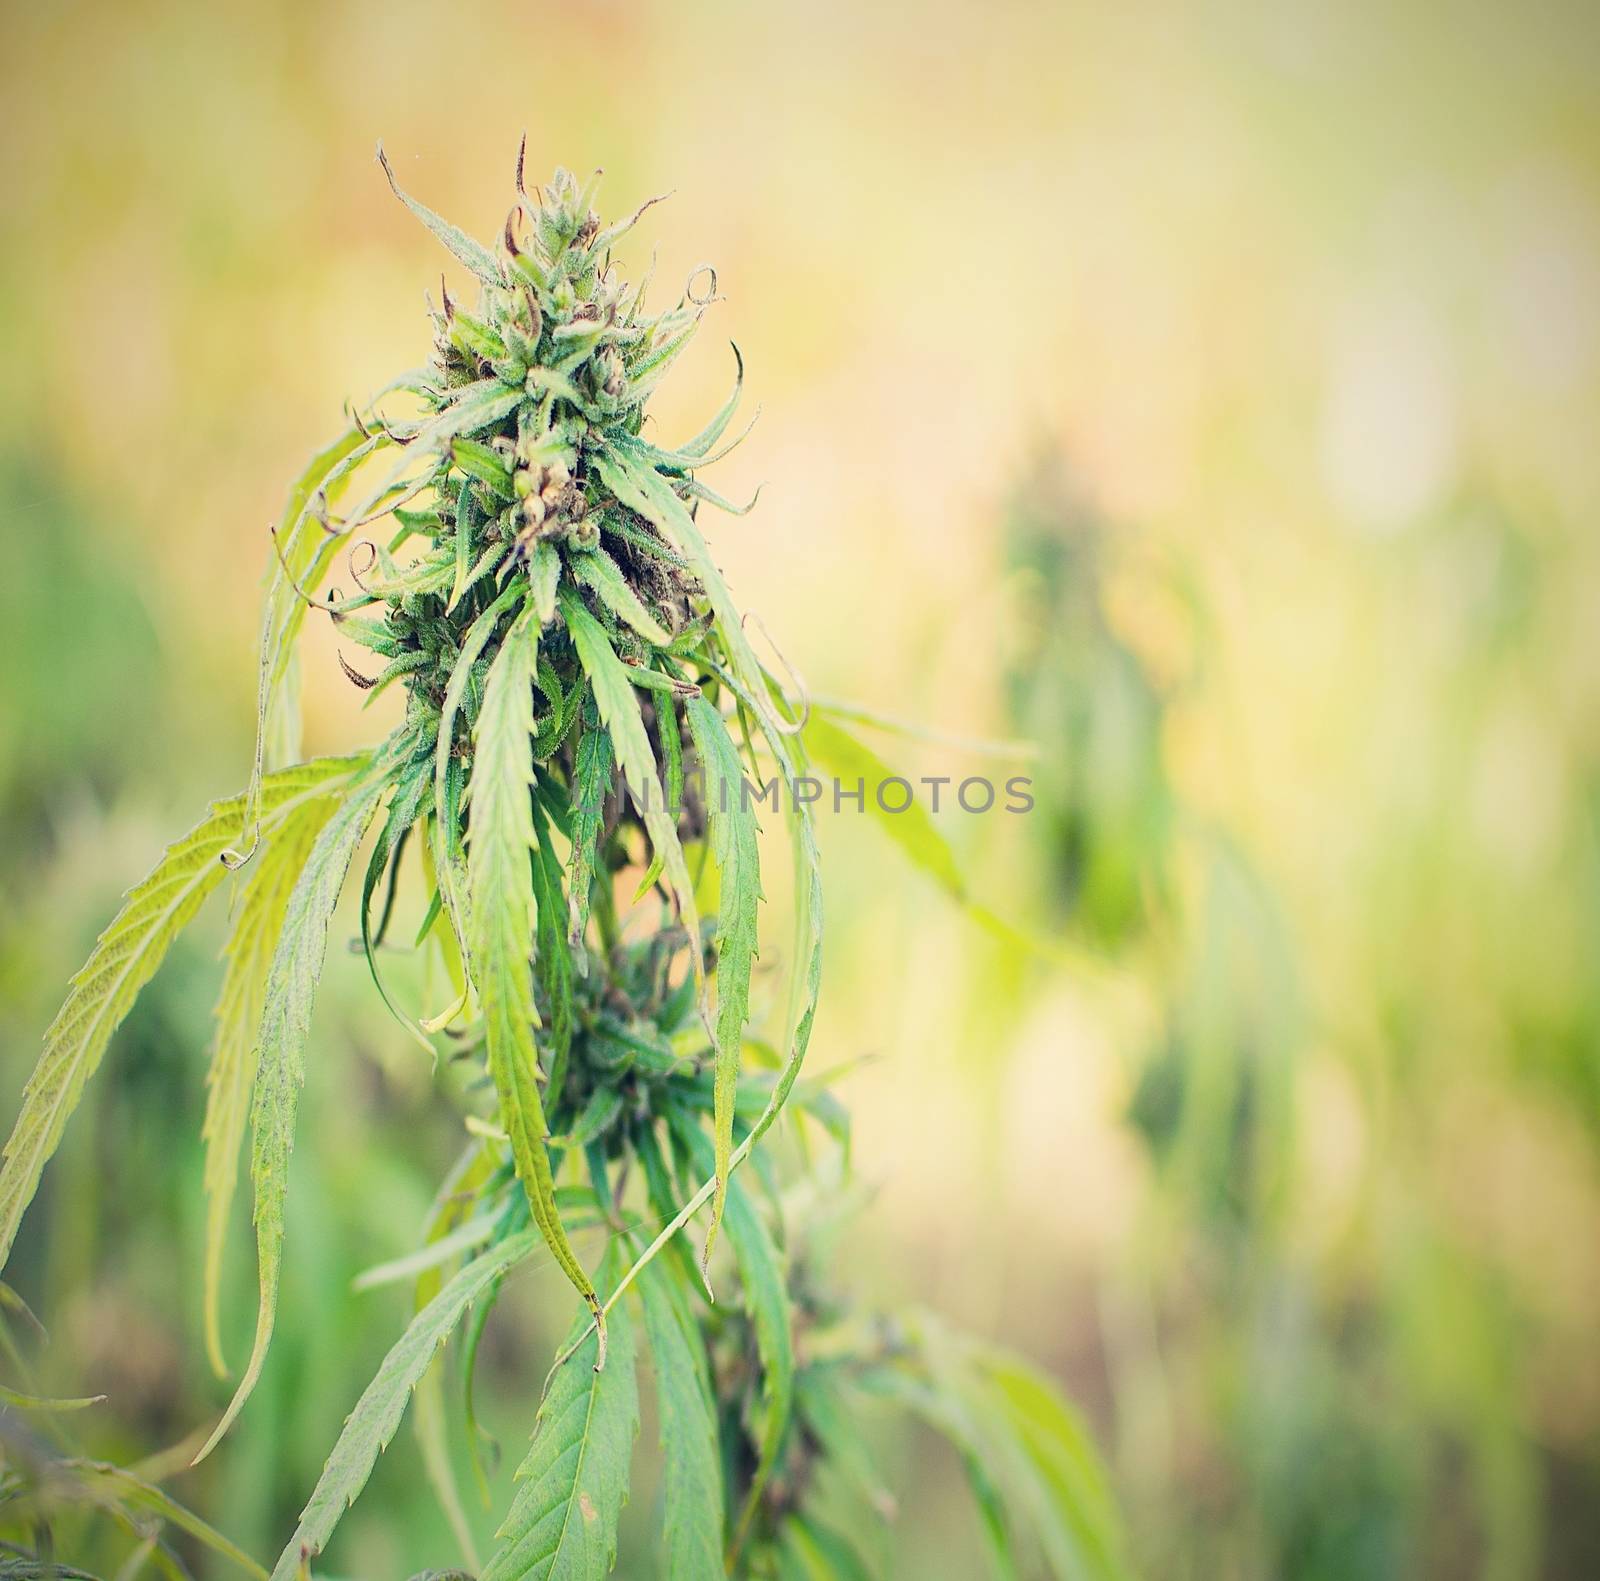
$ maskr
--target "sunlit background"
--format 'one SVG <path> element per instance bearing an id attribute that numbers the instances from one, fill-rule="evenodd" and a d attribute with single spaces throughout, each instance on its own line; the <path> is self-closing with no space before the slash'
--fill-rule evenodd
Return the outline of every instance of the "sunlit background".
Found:
<path id="1" fill-rule="evenodd" d="M 931 1305 L 1045 1363 L 1094 1425 L 1146 1574 L 1158 1578 L 1579 1577 L 1600 1569 L 1600 17 L 1581 5 L 976 6 L 130 4 L 6 7 L 0 37 L 0 521 L 0 1024 L 6 1123 L 70 971 L 157 848 L 249 770 L 256 598 L 284 488 L 355 400 L 424 359 L 442 253 L 393 199 L 372 156 L 379 138 L 411 191 L 484 237 L 502 223 L 521 131 L 533 173 L 604 166 L 608 213 L 672 188 L 625 252 L 636 274 L 658 240 L 658 301 L 709 260 L 724 296 L 656 410 L 662 435 L 691 431 L 724 395 L 738 342 L 763 420 L 714 481 L 753 515 L 704 518 L 732 585 L 809 687 L 962 736 L 1033 738 L 1039 758 L 1006 765 L 939 743 L 874 740 L 909 775 L 1032 774 L 1033 813 L 940 816 L 977 904 L 1044 943 L 1033 954 L 946 897 L 854 812 L 823 818 L 829 930 L 816 1068 L 868 1057 L 843 1084 L 866 1201 L 836 1272 L 866 1303 Z M 53 1333 L 42 1371 L 59 1392 L 111 1396 L 71 1425 L 89 1451 L 132 1461 L 183 1440 L 227 1399 L 200 1351 L 200 1117 L 220 915 L 167 963 L 75 1121 L 7 1272 Z M 168 1485 L 251 1550 L 275 1553 L 358 1391 L 406 1319 L 404 1290 L 351 1293 L 355 1273 L 409 1249 L 458 1129 L 425 1064 L 376 1007 L 360 959 L 336 954 L 314 1036 L 278 1338 L 263 1387 L 214 1461 Z M 889 1437 L 895 1575 L 972 1578 L 986 1566 L 954 1460 L 930 1439 Z M 393 1578 L 456 1559 L 404 1432 L 329 1552 L 337 1575 Z M 488 1331 L 489 1415 L 514 1465 L 568 1294 L 548 1272 L 523 1279 Z M 327 751 L 377 737 L 325 624 L 313 620 L 304 665 L 309 745 Z M 254 1294 L 242 1209 L 228 1330 L 242 1352 Z M 648 1575 L 650 1477 L 642 1475 L 619 1573 Z"/>

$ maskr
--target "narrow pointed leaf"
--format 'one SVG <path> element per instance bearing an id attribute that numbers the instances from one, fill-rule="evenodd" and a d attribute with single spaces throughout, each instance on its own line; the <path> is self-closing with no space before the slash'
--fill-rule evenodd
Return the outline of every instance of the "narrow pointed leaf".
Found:
<path id="1" fill-rule="evenodd" d="M 628 1492 L 632 1449 L 639 1422 L 634 1339 L 627 1309 L 619 1304 L 611 1314 L 608 1364 L 596 1372 L 597 1339 L 581 1316 L 568 1336 L 571 1357 L 557 1369 L 538 1413 L 531 1450 L 517 1473 L 520 1488 L 499 1534 L 500 1546 L 480 1576 L 480 1581 L 602 1581 L 615 1562 L 618 1519 Z"/>
<path id="2" fill-rule="evenodd" d="M 0 1167 L 0 1266 L 4 1266 L 24 1211 L 73 1111 L 115 1031 L 179 934 L 227 873 L 220 856 L 241 834 L 251 797 L 249 792 L 214 804 L 199 825 L 170 847 L 152 872 L 128 894 L 121 909 L 101 936 L 84 967 L 74 976 L 67 1000 L 46 1033 L 42 1055 L 24 1091 L 22 1105 Z M 362 758 L 329 758 L 296 767 L 265 777 L 257 802 L 261 819 L 270 822 L 302 798 L 322 793 L 361 765 Z"/>
<path id="3" fill-rule="evenodd" d="M 733 1122 L 744 1025 L 748 1017 L 751 973 L 757 950 L 757 915 L 761 898 L 757 822 L 745 785 L 739 756 L 719 712 L 701 696 L 687 701 L 685 712 L 701 764 L 713 855 L 721 877 L 717 935 L 717 990 L 714 1125 L 716 1188 L 703 1259 L 708 1264 L 724 1211 L 733 1142 Z"/>
<path id="4" fill-rule="evenodd" d="M 287 1182 L 315 993 L 325 958 L 330 921 L 354 855 L 388 785 L 381 773 L 371 772 L 353 788 L 316 839 L 307 862 L 290 896 L 266 985 L 252 1113 L 252 1176 L 258 1261 L 259 1302 L 255 1337 L 249 1362 L 234 1397 L 197 1459 L 209 1454 L 233 1422 L 257 1383 L 272 1336 L 280 1272 Z"/>
<path id="5" fill-rule="evenodd" d="M 412 1320 L 403 1336 L 390 1351 L 347 1419 L 293 1535 L 272 1572 L 272 1581 L 294 1581 L 303 1555 L 313 1558 L 322 1553 L 339 1521 L 364 1487 L 380 1454 L 392 1440 L 411 1396 L 443 1344 L 470 1307 L 538 1244 L 534 1233 L 529 1231 L 506 1239 L 462 1268 Z"/>
<path id="6" fill-rule="evenodd" d="M 678 902 L 682 920 L 691 939 L 698 939 L 699 923 L 693 888 L 677 833 L 676 810 L 668 808 L 636 694 L 627 677 L 627 669 L 616 655 L 602 627 L 577 596 L 566 590 L 561 597 L 562 611 L 582 665 L 591 682 L 602 721 L 611 736 L 613 750 L 635 804 L 639 809 L 656 855 L 661 858 Z M 703 964 L 699 949 L 691 951 L 697 982 L 703 983 Z"/>
<path id="7" fill-rule="evenodd" d="M 533 1029 L 539 1023 L 533 992 L 534 891 L 531 864 L 536 854 L 531 795 L 534 778 L 532 757 L 534 645 L 537 629 L 526 612 L 507 634 L 491 668 L 475 737 L 468 875 L 471 904 L 470 965 L 483 1013 L 489 1066 L 515 1162 L 534 1219 L 558 1264 L 595 1313 L 599 1308 L 593 1285 L 573 1252 L 560 1219 L 547 1148 L 548 1130 L 537 1084 L 537 1053 Z"/>
<path id="8" fill-rule="evenodd" d="M 559 552 L 551 542 L 541 538 L 535 544 L 529 557 L 528 576 L 534 605 L 541 625 L 548 625 L 556 614 L 556 595 L 562 563 Z"/>
<path id="9" fill-rule="evenodd" d="M 613 614 L 647 641 L 658 646 L 667 646 L 672 636 L 647 609 L 624 577 L 620 568 L 603 548 L 575 552 L 569 555 L 568 566 L 576 580 L 593 591 Z"/>
<path id="10" fill-rule="evenodd" d="M 764 717 L 771 714 L 762 669 L 743 632 L 741 613 L 692 516 L 664 477 L 627 441 L 618 439 L 611 449 L 594 458 L 601 477 L 617 498 L 650 521 L 687 560 L 704 587 L 717 617 L 719 637 L 727 646 L 736 676 L 748 691 L 753 705 Z"/>
<path id="11" fill-rule="evenodd" d="M 795 1360 L 792 1317 L 782 1259 L 750 1197 L 737 1179 L 728 1188 L 725 1222 L 740 1279 L 743 1303 L 753 1325 L 762 1371 L 762 1413 L 757 1465 L 735 1538 L 736 1545 L 747 1526 L 777 1464 L 790 1423 L 795 1389 Z M 711 1150 L 702 1132 L 691 1122 L 674 1117 L 674 1133 L 688 1151 L 696 1169 L 703 1173 L 711 1162 Z"/>
<path id="12" fill-rule="evenodd" d="M 584 729 L 576 747 L 572 799 L 574 816 L 568 888 L 568 943 L 574 947 L 581 947 L 587 925 L 597 856 L 598 841 L 604 818 L 605 801 L 611 789 L 613 764 L 610 734 L 603 728 Z"/>
<path id="13" fill-rule="evenodd" d="M 97 1502 L 113 1504 L 123 1509 L 156 1517 L 261 1581 L 266 1581 L 266 1570 L 228 1538 L 154 1484 L 121 1467 L 98 1461 L 76 1459 L 56 1462 L 54 1468 L 71 1476 L 92 1493 Z"/>
<path id="14" fill-rule="evenodd" d="M 704 1343 L 679 1281 L 662 1263 L 650 1265 L 639 1281 L 645 1332 L 652 1358 L 663 1461 L 663 1522 L 660 1569 L 667 1581 L 696 1581 L 721 1574 L 724 1500 L 722 1466 L 714 1401 Z"/>
<path id="15" fill-rule="evenodd" d="M 219 1319 L 222 1262 L 241 1149 L 254 1087 L 259 1034 L 269 969 L 293 888 L 319 834 L 338 804 L 332 796 L 299 802 L 264 839 L 239 899 L 225 953 L 226 969 L 215 1013 L 217 1028 L 207 1079 L 207 1105 L 202 1135 L 205 1147 L 204 1187 L 207 1198 L 203 1309 L 207 1354 L 217 1375 L 225 1377 Z"/>
<path id="16" fill-rule="evenodd" d="M 504 283 L 498 261 L 491 252 L 474 239 L 411 197 L 400 187 L 387 157 L 380 144 L 377 157 L 395 194 L 402 202 L 466 268 L 486 284 L 497 285 Z"/>
<path id="17" fill-rule="evenodd" d="M 456 814 L 459 810 L 451 793 L 451 771 L 459 771 L 460 761 L 455 754 L 455 722 L 477 662 L 495 632 L 500 620 L 523 594 L 514 582 L 489 605 L 467 630 L 449 680 L 441 707 L 435 762 L 435 862 L 442 901 L 460 948 L 466 950 L 468 935 L 466 882 L 457 835 Z"/>
<path id="18" fill-rule="evenodd" d="M 804 731 L 805 746 L 836 779 L 847 786 L 860 779 L 865 789 L 865 804 L 889 838 L 899 846 L 908 859 L 959 904 L 965 904 L 968 896 L 966 884 L 947 839 L 922 803 L 914 799 L 905 810 L 886 813 L 876 792 L 894 773 L 877 754 L 825 713 L 812 711 Z"/>
<path id="19" fill-rule="evenodd" d="M 292 488 L 277 530 L 259 641 L 255 749 L 241 834 L 243 853 L 229 855 L 235 863 L 252 850 L 260 819 L 259 797 L 270 744 L 282 751 L 298 745 L 298 703 L 289 696 L 298 679 L 295 644 L 307 607 L 294 586 L 315 579 L 314 571 L 329 542 L 314 514 L 320 501 L 332 502 L 340 496 L 353 471 L 373 453 L 391 443 L 385 434 L 367 435 L 354 425 L 314 458 Z"/>

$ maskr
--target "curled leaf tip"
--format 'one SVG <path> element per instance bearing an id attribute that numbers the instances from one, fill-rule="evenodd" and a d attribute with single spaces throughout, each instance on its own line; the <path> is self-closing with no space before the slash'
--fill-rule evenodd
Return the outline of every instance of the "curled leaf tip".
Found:
<path id="1" fill-rule="evenodd" d="M 685 298 L 695 306 L 703 309 L 718 300 L 717 291 L 718 278 L 714 266 L 708 263 L 703 263 L 690 273 L 685 285 Z M 696 295 L 695 284 L 703 275 L 709 277 L 709 282 L 703 295 Z"/>

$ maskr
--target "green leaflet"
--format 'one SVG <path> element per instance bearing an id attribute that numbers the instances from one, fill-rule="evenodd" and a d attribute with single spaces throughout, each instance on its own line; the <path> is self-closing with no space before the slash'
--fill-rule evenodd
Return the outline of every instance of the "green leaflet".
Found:
<path id="1" fill-rule="evenodd" d="M 294 884 L 305 865 L 316 838 L 339 803 L 331 796 L 304 800 L 283 815 L 261 850 L 239 897 L 225 954 L 226 968 L 215 1012 L 217 1030 L 207 1077 L 207 1105 L 202 1135 L 205 1148 L 204 1184 L 207 1200 L 203 1309 L 207 1356 L 219 1378 L 227 1372 L 221 1344 L 219 1315 L 222 1262 L 243 1137 L 255 1080 L 257 1049 L 268 973 Z"/>
<path id="2" fill-rule="evenodd" d="M 866 806 L 889 836 L 915 865 L 934 880 L 958 905 L 967 903 L 967 887 L 948 842 L 921 801 L 914 800 L 903 812 L 885 813 L 875 792 L 883 782 L 894 777 L 887 763 L 828 715 L 813 709 L 804 729 L 805 746 L 839 781 L 864 781 Z"/>
<path id="3" fill-rule="evenodd" d="M 429 1057 L 432 1066 L 437 1067 L 437 1051 L 415 1020 L 396 1003 L 379 969 L 371 922 L 371 900 L 384 869 L 397 862 L 411 829 L 423 812 L 432 792 L 431 762 L 425 752 L 421 756 L 413 754 L 397 768 L 388 813 L 371 853 L 360 897 L 361 941 L 369 972 L 384 1004 L 394 1019 Z M 381 941 L 393 902 L 395 878 L 391 876 L 388 897 L 378 930 Z"/>
<path id="4" fill-rule="evenodd" d="M 530 1452 L 517 1472 L 520 1488 L 498 1536 L 501 1543 L 478 1581 L 602 1581 L 614 1565 L 619 1514 L 628 1492 L 632 1447 L 639 1423 L 634 1336 L 626 1307 L 619 1304 L 611 1317 L 608 1363 L 597 1372 L 597 1341 L 580 1315 L 568 1337 L 573 1359 L 555 1371 L 538 1413 Z M 609 1288 L 617 1273 L 617 1257 L 610 1252 L 604 1282 Z"/>
<path id="5" fill-rule="evenodd" d="M 742 394 L 744 371 L 742 356 L 736 344 L 729 342 L 736 360 L 736 380 L 730 395 L 705 428 L 678 448 L 676 452 L 665 455 L 662 459 L 679 464 L 685 469 L 692 466 L 705 464 L 705 458 L 725 430 L 735 411 Z"/>
<path id="6" fill-rule="evenodd" d="M 664 1265 L 648 1266 L 639 1282 L 645 1332 L 653 1362 L 663 1463 L 664 1510 L 661 1571 L 668 1581 L 696 1581 L 722 1574 L 723 1478 L 715 1407 L 704 1344 L 681 1284 Z"/>
<path id="7" fill-rule="evenodd" d="M 533 601 L 541 626 L 550 624 L 556 612 L 556 595 L 562 564 L 559 552 L 547 539 L 536 540 L 528 561 L 528 576 Z"/>
<path id="8" fill-rule="evenodd" d="M 776 1248 L 747 1193 L 732 1182 L 727 1202 L 727 1229 L 743 1287 L 744 1300 L 755 1327 L 763 1377 L 763 1392 L 766 1408 L 757 1467 L 735 1539 L 736 1545 L 749 1523 L 779 1457 L 789 1425 L 793 1396 L 795 1366 L 791 1317 L 782 1262 Z"/>
<path id="9" fill-rule="evenodd" d="M 822 910 L 821 865 L 811 807 L 797 795 L 797 780 L 807 766 L 802 745 L 776 728 L 765 712 L 751 709 L 789 789 L 786 812 L 794 871 L 795 912 L 793 949 L 800 965 L 790 979 L 786 1027 L 787 1052 L 766 1107 L 733 1157 L 736 1165 L 773 1125 L 803 1067 L 819 996 L 822 959 Z M 742 701 L 749 702 L 741 688 L 735 688 Z"/>
<path id="10" fill-rule="evenodd" d="M 1051 1383 L 1019 1358 L 952 1332 L 930 1314 L 915 1314 L 905 1324 L 914 1344 L 906 1360 L 869 1378 L 868 1387 L 907 1403 L 947 1435 L 961 1452 L 992 1539 L 1013 1563 L 1012 1543 L 1018 1534 L 1032 1540 L 1053 1577 L 1129 1581 L 1126 1545 L 1104 1472 L 1087 1433 Z"/>
<path id="11" fill-rule="evenodd" d="M 525 1231 L 500 1243 L 461 1269 L 413 1319 L 385 1359 L 347 1419 L 292 1537 L 272 1571 L 272 1581 L 295 1581 L 303 1554 L 312 1558 L 323 1552 L 337 1524 L 367 1482 L 378 1456 L 394 1437 L 410 1397 L 441 1347 L 468 1309 L 514 1265 L 534 1249 L 538 1242 L 533 1231 Z"/>
<path id="12" fill-rule="evenodd" d="M 779 1557 L 779 1581 L 872 1581 L 871 1571 L 849 1543 L 838 1533 L 815 1521 L 799 1515 L 791 1515 L 780 1530 L 782 1546 Z"/>
<path id="13" fill-rule="evenodd" d="M 568 1133 L 559 1140 L 566 1149 L 583 1149 L 603 1135 L 612 1127 L 622 1109 L 623 1099 L 621 1091 L 615 1086 L 600 1086 L 595 1089 Z"/>
<path id="14" fill-rule="evenodd" d="M 778 1116 L 803 1067 L 819 996 L 822 958 L 821 861 L 809 804 L 801 804 L 791 789 L 805 760 L 797 745 L 774 727 L 764 714 L 757 714 L 758 722 L 791 790 L 787 814 L 795 872 L 795 950 L 802 964 L 791 978 L 786 1038 L 787 1052 L 764 1110 L 730 1158 L 730 1174 L 741 1165 Z M 623 1276 L 602 1310 L 609 1310 L 637 1277 L 713 1195 L 715 1184 L 714 1173 L 661 1229 Z M 735 683 L 734 690 L 743 698 L 743 692 Z"/>
<path id="15" fill-rule="evenodd" d="M 467 903 L 456 819 L 459 809 L 451 795 L 450 777 L 453 765 L 460 767 L 454 752 L 455 720 L 472 677 L 475 664 L 494 633 L 500 619 L 522 595 L 523 590 L 513 581 L 477 618 L 464 637 L 441 708 L 435 759 L 435 861 L 441 897 L 459 947 L 466 952 L 468 936 Z"/>
<path id="16" fill-rule="evenodd" d="M 8 1257 L 22 1215 L 88 1081 L 96 1069 L 115 1030 L 162 961 L 170 945 L 228 871 L 219 858 L 239 835 L 251 800 L 248 792 L 212 805 L 203 821 L 168 849 L 152 872 L 132 890 L 73 981 L 66 1002 L 47 1030 L 40 1059 L 25 1088 L 20 1111 L 0 1167 L 0 1268 Z M 264 777 L 257 801 L 262 820 L 273 820 L 303 798 L 320 794 L 365 762 L 359 757 L 321 759 Z"/>
<path id="17" fill-rule="evenodd" d="M 639 809 L 656 855 L 661 858 L 679 905 L 681 919 L 691 939 L 699 937 L 699 922 L 692 884 L 677 833 L 676 809 L 668 809 L 636 694 L 628 680 L 627 669 L 617 657 L 602 627 L 574 593 L 563 589 L 559 602 L 581 664 L 591 683 L 602 722 L 610 734 L 613 750 L 633 799 Z M 704 968 L 700 951 L 690 951 L 700 992 L 704 993 Z"/>
<path id="18" fill-rule="evenodd" d="M 872 1376 L 869 1386 L 872 1392 L 888 1396 L 920 1416 L 947 1439 L 960 1456 L 979 1515 L 997 1581 L 1016 1581 L 1018 1572 L 1005 1501 L 986 1463 L 987 1451 L 981 1426 L 973 1417 L 966 1403 L 932 1387 L 928 1382 L 901 1369 Z"/>
<path id="19" fill-rule="evenodd" d="M 844 724 L 863 727 L 913 740 L 941 745 L 969 755 L 1017 761 L 1035 760 L 1041 756 L 1039 743 L 1027 739 L 980 738 L 944 731 L 838 699 L 813 694 L 809 698 L 812 718 L 820 714 Z"/>
<path id="20" fill-rule="evenodd" d="M 610 734 L 603 728 L 585 728 L 578 741 L 574 756 L 573 827 L 568 888 L 569 923 L 567 936 L 569 945 L 576 949 L 582 946 L 589 915 L 599 836 L 603 825 L 605 802 L 611 788 L 613 763 Z"/>
<path id="21" fill-rule="evenodd" d="M 94 1502 L 129 1512 L 141 1512 L 173 1526 L 212 1551 L 224 1557 L 253 1577 L 266 1581 L 266 1570 L 218 1531 L 158 1487 L 115 1465 L 83 1459 L 55 1461 L 50 1469 L 73 1479 L 89 1493 Z M 54 1573 L 47 1568 L 42 1574 Z"/>
<path id="22" fill-rule="evenodd" d="M 252 1162 L 260 1296 L 255 1337 L 247 1369 L 227 1410 L 195 1460 L 208 1456 L 235 1419 L 257 1383 L 273 1331 L 281 1260 L 287 1180 L 314 998 L 325 958 L 329 923 L 356 851 L 389 785 L 385 775 L 370 770 L 364 782 L 359 781 L 321 831 L 290 896 L 266 984 L 252 1112 Z"/>
<path id="23" fill-rule="evenodd" d="M 761 895 L 756 817 L 745 793 L 741 761 L 720 714 L 703 696 L 689 699 L 684 708 L 703 771 L 712 849 L 722 879 L 716 940 L 718 953 L 714 1122 L 716 1188 L 702 1262 L 707 1268 L 724 1212 L 733 1142 L 733 1125 L 743 1029 L 748 1018 L 751 971 L 757 951 L 757 916 Z"/>
<path id="24" fill-rule="evenodd" d="M 592 1283 L 573 1252 L 560 1219 L 546 1144 L 548 1133 L 537 1084 L 537 1053 L 532 1030 L 538 1024 L 530 961 L 535 927 L 532 861 L 536 859 L 532 801 L 532 688 L 536 627 L 529 611 L 509 631 L 490 670 L 476 732 L 468 874 L 471 908 L 470 962 L 484 1018 L 489 1066 L 515 1163 L 536 1222 L 558 1264 L 598 1317 L 599 1305 Z"/>
<path id="25" fill-rule="evenodd" d="M 294 654 L 293 640 L 303 620 L 305 606 L 292 584 L 309 575 L 326 535 L 305 533 L 304 527 L 317 500 L 334 498 L 354 467 L 388 441 L 381 435 L 368 436 L 353 425 L 328 447 L 316 455 L 291 490 L 276 536 L 276 555 L 271 563 L 259 641 L 256 734 L 252 770 L 246 793 L 242 837 L 246 845 L 243 854 L 229 854 L 241 862 L 254 847 L 260 813 L 259 799 L 269 737 L 283 749 L 296 743 L 281 738 L 298 736 L 298 710 L 282 706 Z"/>
<path id="26" fill-rule="evenodd" d="M 741 615 L 693 517 L 669 484 L 638 449 L 619 437 L 610 450 L 598 454 L 594 461 L 601 478 L 617 498 L 651 522 L 689 562 L 706 591 L 716 615 L 718 636 L 727 648 L 737 677 L 752 695 L 752 706 L 765 716 L 770 715 L 763 672 L 744 634 Z"/>
<path id="27" fill-rule="evenodd" d="M 658 646 L 667 646 L 672 636 L 648 610 L 624 577 L 621 570 L 608 553 L 598 546 L 569 553 L 567 563 L 574 579 L 594 592 L 613 614 L 647 641 Z"/>
<path id="28" fill-rule="evenodd" d="M 83 1410 L 105 1402 L 109 1396 L 101 1395 L 74 1397 L 46 1397 L 24 1393 L 0 1384 L 0 1407 L 9 1410 L 17 1410 L 51 1414 Z"/>
<path id="29" fill-rule="evenodd" d="M 780 1455 L 789 1426 L 795 1390 L 795 1363 L 792 1320 L 783 1261 L 750 1197 L 739 1181 L 730 1181 L 725 1224 L 742 1285 L 743 1300 L 754 1327 L 762 1369 L 765 1406 L 757 1465 L 732 1543 L 736 1554 Z M 711 1162 L 707 1141 L 696 1124 L 677 1113 L 672 1118 L 674 1136 L 687 1151 L 697 1172 L 704 1173 Z"/>
<path id="30" fill-rule="evenodd" d="M 563 921 L 562 868 L 549 833 L 547 813 L 536 799 L 533 808 L 537 844 L 532 861 L 536 922 L 536 971 L 549 1009 L 547 1079 L 547 1095 L 553 1105 L 563 1093 L 573 1032 L 573 961 L 566 943 Z"/>
<path id="31" fill-rule="evenodd" d="M 486 284 L 495 285 L 502 282 L 500 266 L 494 255 L 477 241 L 412 198 L 400 187 L 381 144 L 377 150 L 377 157 L 395 194 L 402 202 L 464 266 Z"/>
<path id="32" fill-rule="evenodd" d="M 1043 1493 L 1059 1516 L 1046 1527 L 1046 1546 L 1054 1562 L 1065 1571 L 1069 1554 L 1076 1557 L 1080 1572 L 1110 1578 L 1126 1578 L 1125 1544 L 1109 1484 L 1087 1432 L 1052 1383 L 1019 1358 L 991 1351 L 984 1359 L 988 1380 L 1036 1473 Z"/>
<path id="33" fill-rule="evenodd" d="M 891 769 L 877 754 L 839 724 L 840 719 L 849 716 L 876 727 L 889 728 L 880 717 L 856 711 L 850 716 L 839 708 L 811 708 L 803 734 L 808 751 L 812 751 L 839 781 L 862 780 L 866 791 L 866 808 L 912 863 L 929 876 L 976 921 L 994 935 L 1025 953 L 1041 952 L 1041 945 L 971 896 L 952 849 L 929 812 L 915 799 L 903 812 L 887 813 L 877 799 L 876 788 L 893 776 Z M 964 741 L 925 731 L 927 738 L 953 741 L 965 750 L 1004 754 L 1026 748 L 1026 744 Z"/>

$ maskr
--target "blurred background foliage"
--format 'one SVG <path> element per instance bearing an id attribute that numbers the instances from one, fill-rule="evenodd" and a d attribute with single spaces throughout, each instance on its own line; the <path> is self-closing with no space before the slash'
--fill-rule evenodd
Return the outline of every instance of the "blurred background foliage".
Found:
<path id="1" fill-rule="evenodd" d="M 817 1065 L 874 1055 L 843 1088 L 870 1208 L 840 1240 L 832 1277 L 888 1304 L 916 1300 L 1037 1357 L 1083 1405 L 1109 1457 L 1145 1573 L 1163 1577 L 1567 1577 L 1600 1573 L 1600 534 L 1600 24 L 1583 5 L 900 6 L 193 4 L 8 6 L 0 39 L 1 623 L 0 1020 L 13 1105 L 45 1024 L 115 899 L 204 800 L 242 784 L 248 764 L 256 594 L 282 489 L 352 397 L 421 359 L 434 245 L 392 201 L 370 154 L 380 135 L 416 195 L 482 233 L 497 222 L 522 129 L 537 164 L 604 165 L 609 209 L 676 187 L 654 218 L 664 282 L 713 259 L 764 421 L 716 482 L 730 497 L 768 483 L 755 516 L 711 524 L 730 581 L 814 688 L 965 735 L 1037 739 L 1032 814 L 940 815 L 978 900 L 1049 944 L 1029 956 L 951 907 L 850 809 L 823 819 L 830 925 Z M 9 1271 L 53 1336 L 36 1358 L 41 1387 L 111 1398 L 67 1424 L 89 1452 L 132 1462 L 207 1425 L 225 1398 L 199 1347 L 199 1120 L 215 961 L 185 945 L 138 1007 L 50 1172 Z M 449 1110 L 348 959 L 330 967 L 311 1064 L 277 1347 L 241 1428 L 211 1463 L 166 1485 L 254 1552 L 281 1541 L 354 1397 L 405 1320 L 404 1290 L 351 1291 L 359 1270 L 408 1251 L 456 1142 Z M 899 1469 L 894 1573 L 962 1577 L 984 1573 L 954 1460 L 930 1438 L 886 1438 L 881 1464 Z M 340 1535 L 341 1574 L 397 1577 L 454 1555 L 403 1434 Z M 519 1280 L 487 1330 L 481 1410 L 514 1463 L 566 1304 L 548 1270 Z M 308 737 L 321 751 L 378 734 L 318 622 L 305 661 Z M 721 398 L 729 358 L 707 334 L 661 412 L 662 432 L 686 431 Z M 992 772 L 951 747 L 875 741 L 908 774 Z M 241 1237 L 231 1322 L 242 1346 L 251 1277 Z"/>

